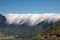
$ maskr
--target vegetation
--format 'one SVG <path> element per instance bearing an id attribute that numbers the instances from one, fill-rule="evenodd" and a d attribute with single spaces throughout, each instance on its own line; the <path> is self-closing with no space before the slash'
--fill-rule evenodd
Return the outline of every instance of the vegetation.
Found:
<path id="1" fill-rule="evenodd" d="M 60 40 L 60 21 L 58 21 L 58 22 L 44 31 L 43 33 L 39 34 L 30 40 Z"/>

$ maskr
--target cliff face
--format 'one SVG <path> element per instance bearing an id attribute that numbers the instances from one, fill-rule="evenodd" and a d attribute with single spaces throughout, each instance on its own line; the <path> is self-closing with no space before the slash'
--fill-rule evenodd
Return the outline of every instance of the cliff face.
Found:
<path id="1" fill-rule="evenodd" d="M 60 40 L 60 21 L 59 21 L 51 27 L 49 28 L 41 34 L 37 34 L 39 35 L 32 39 L 33 40 Z"/>

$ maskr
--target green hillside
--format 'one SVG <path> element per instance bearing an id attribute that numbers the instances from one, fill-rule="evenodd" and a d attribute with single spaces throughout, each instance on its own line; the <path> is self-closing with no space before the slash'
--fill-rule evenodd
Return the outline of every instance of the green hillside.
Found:
<path id="1" fill-rule="evenodd" d="M 30 40 L 60 40 L 60 21 L 57 22 L 57 23 L 53 25 L 49 28 L 44 31 L 43 33 L 39 34 L 38 34 Z"/>

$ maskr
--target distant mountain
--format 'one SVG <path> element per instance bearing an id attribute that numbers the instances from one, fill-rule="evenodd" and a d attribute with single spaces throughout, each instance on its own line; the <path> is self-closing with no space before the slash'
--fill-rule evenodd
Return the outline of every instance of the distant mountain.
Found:
<path id="1" fill-rule="evenodd" d="M 59 21 L 53 25 L 40 34 L 39 34 L 36 36 L 34 36 L 36 37 L 31 40 L 60 40 L 60 21 Z"/>
<path id="2" fill-rule="evenodd" d="M 0 27 L 1 27 L 5 26 L 5 22 L 6 20 L 5 16 L 4 16 L 0 14 Z"/>
<path id="3" fill-rule="evenodd" d="M 58 15 L 49 15 L 48 17 L 47 15 L 43 15 L 41 16 L 41 14 L 39 14 L 37 15 L 37 14 L 34 15 L 35 14 L 31 15 L 31 14 L 28 14 L 28 15 L 25 14 L 25 15 L 24 14 L 19 14 L 18 16 L 17 14 L 13 14 L 13 15 L 12 14 L 0 14 L 0 33 L 5 35 L 5 36 L 14 36 L 18 38 L 22 38 L 23 39 L 23 38 L 27 38 L 26 40 L 28 40 L 28 38 L 31 38 L 38 34 L 41 33 L 51 26 L 50 27 L 55 24 L 57 21 L 60 20 L 59 18 L 57 17 Z M 55 18 L 53 19 L 53 18 Z M 40 16 L 41 16 L 41 17 Z M 57 19 L 57 20 L 56 20 Z"/>

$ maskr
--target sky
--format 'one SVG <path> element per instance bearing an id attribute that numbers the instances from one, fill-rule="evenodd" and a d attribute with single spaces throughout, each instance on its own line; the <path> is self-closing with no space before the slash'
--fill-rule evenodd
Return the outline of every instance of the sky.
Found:
<path id="1" fill-rule="evenodd" d="M 60 0 L 0 0 L 0 13 L 60 13 Z"/>

